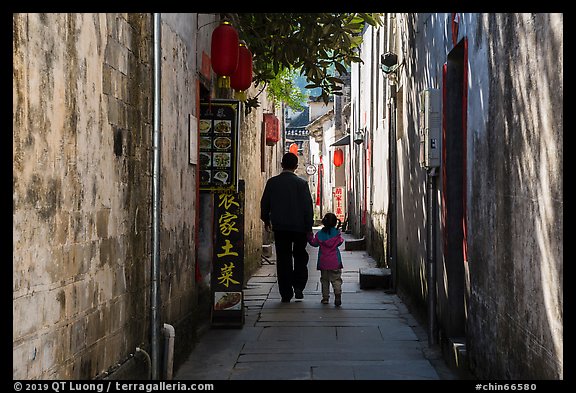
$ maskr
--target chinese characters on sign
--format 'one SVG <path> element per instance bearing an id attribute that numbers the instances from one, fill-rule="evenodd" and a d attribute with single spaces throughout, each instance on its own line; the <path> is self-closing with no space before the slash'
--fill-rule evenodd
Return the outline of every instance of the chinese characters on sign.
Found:
<path id="1" fill-rule="evenodd" d="M 236 190 L 237 184 L 238 150 L 238 133 L 239 100 L 222 100 L 214 99 L 208 102 L 201 102 L 200 107 L 199 138 L 200 190 L 207 191 L 220 191 L 232 189 Z"/>
<path id="2" fill-rule="evenodd" d="M 345 204 L 344 187 L 333 187 L 333 204 L 335 211 L 336 216 L 341 222 L 345 222 Z"/>
<path id="3" fill-rule="evenodd" d="M 265 135 L 266 146 L 274 146 L 278 142 L 280 137 L 279 132 L 280 132 L 279 119 L 273 114 L 266 114 L 263 115 L 264 119 Z"/>
<path id="4" fill-rule="evenodd" d="M 212 324 L 223 326 L 242 326 L 244 321 L 243 298 L 244 264 L 244 180 L 239 180 L 238 192 L 231 190 L 214 193 L 214 242 L 212 280 L 213 303 L 212 314 Z"/>
<path id="5" fill-rule="evenodd" d="M 309 130 L 305 129 L 289 129 L 291 130 L 286 130 L 285 135 L 286 133 L 286 137 L 306 137 L 306 139 L 309 135 Z"/>

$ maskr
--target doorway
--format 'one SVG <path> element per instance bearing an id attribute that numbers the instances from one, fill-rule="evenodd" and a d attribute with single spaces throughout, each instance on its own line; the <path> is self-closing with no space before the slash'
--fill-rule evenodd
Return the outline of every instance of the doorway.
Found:
<path id="1" fill-rule="evenodd" d="M 442 295 L 445 308 L 441 316 L 444 339 L 461 337 L 465 337 L 465 322 L 466 318 L 465 303 L 465 284 L 466 242 L 466 130 L 467 94 L 467 42 L 464 37 L 449 54 L 443 70 L 443 82 L 442 97 L 443 101 L 442 158 L 442 209 L 444 272 L 437 277 L 443 277 L 444 282 L 439 284 L 438 288 L 445 288 Z"/>

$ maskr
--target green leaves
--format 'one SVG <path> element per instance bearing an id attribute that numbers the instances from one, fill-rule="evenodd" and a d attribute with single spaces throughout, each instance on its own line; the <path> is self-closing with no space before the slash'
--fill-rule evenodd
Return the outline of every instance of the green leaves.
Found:
<path id="1" fill-rule="evenodd" d="M 230 14 L 241 39 L 245 40 L 254 56 L 253 69 L 254 75 L 253 79 L 256 83 L 269 82 L 268 90 L 275 98 L 290 99 L 290 89 L 287 85 L 280 89 L 279 84 L 290 84 L 292 81 L 282 76 L 283 72 L 291 73 L 298 69 L 301 75 L 305 75 L 309 83 L 305 88 L 322 88 L 321 98 L 327 103 L 331 94 L 340 94 L 342 81 L 337 76 L 347 75 L 349 64 L 362 61 L 357 55 L 356 49 L 362 42 L 362 32 L 366 24 L 377 26 L 381 25 L 380 14 L 357 13 L 341 13 L 337 14 L 323 13 L 256 13 L 254 14 Z"/>
<path id="2" fill-rule="evenodd" d="M 304 108 L 306 97 L 302 91 L 293 82 L 297 73 L 291 69 L 285 68 L 273 79 L 269 82 L 268 91 L 271 96 L 277 101 L 277 104 L 283 102 L 290 107 L 297 110 Z"/>

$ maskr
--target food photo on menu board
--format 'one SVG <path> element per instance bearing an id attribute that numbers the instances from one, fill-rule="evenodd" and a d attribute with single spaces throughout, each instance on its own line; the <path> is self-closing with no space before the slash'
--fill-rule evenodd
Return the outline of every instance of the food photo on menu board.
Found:
<path id="1" fill-rule="evenodd" d="M 214 128 L 214 132 L 217 134 L 230 134 L 231 132 L 231 121 L 229 120 L 216 120 L 215 123 Z"/>
<path id="2" fill-rule="evenodd" d="M 219 171 L 215 171 L 214 176 L 214 180 L 221 183 L 222 184 L 228 184 L 230 183 L 229 178 L 230 177 L 228 171 L 225 171 L 221 170 Z"/>
<path id="3" fill-rule="evenodd" d="M 201 151 L 199 156 L 200 158 L 200 164 L 201 168 L 206 168 L 210 167 L 212 162 L 211 153 L 202 152 Z"/>
<path id="4" fill-rule="evenodd" d="M 209 170 L 201 170 L 200 173 L 200 179 L 201 183 L 205 183 L 206 184 L 211 182 L 211 171 Z"/>
<path id="5" fill-rule="evenodd" d="M 202 134 L 209 133 L 211 128 L 212 124 L 211 120 L 200 120 L 200 126 L 199 124 L 200 133 Z"/>
<path id="6" fill-rule="evenodd" d="M 214 310 L 241 310 L 241 306 L 242 294 L 241 292 L 215 292 L 214 303 Z"/>
<path id="7" fill-rule="evenodd" d="M 217 152 L 218 153 L 213 153 L 212 158 L 212 166 L 217 167 L 223 167 L 227 168 L 231 166 L 231 153 L 227 153 Z"/>
<path id="8" fill-rule="evenodd" d="M 213 144 L 216 149 L 221 150 L 229 150 L 231 147 L 232 143 L 230 137 L 224 137 L 220 136 L 215 138 Z"/>
<path id="9" fill-rule="evenodd" d="M 200 150 L 209 151 L 212 149 L 212 138 L 209 136 L 201 136 L 199 146 L 200 146 Z"/>

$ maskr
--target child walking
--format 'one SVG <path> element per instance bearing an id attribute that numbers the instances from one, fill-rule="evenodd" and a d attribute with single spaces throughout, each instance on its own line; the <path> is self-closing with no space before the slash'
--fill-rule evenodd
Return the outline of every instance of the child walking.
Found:
<path id="1" fill-rule="evenodd" d="M 329 304 L 330 285 L 331 283 L 335 297 L 335 306 L 341 306 L 342 280 L 342 270 L 343 266 L 340 251 L 338 248 L 344 241 L 339 230 L 336 227 L 338 221 L 336 215 L 332 213 L 326 213 L 322 220 L 323 228 L 314 235 L 308 233 L 308 241 L 311 246 L 319 247 L 317 265 L 317 269 L 321 271 L 321 275 L 320 279 L 321 283 L 322 297 L 321 304 Z"/>

